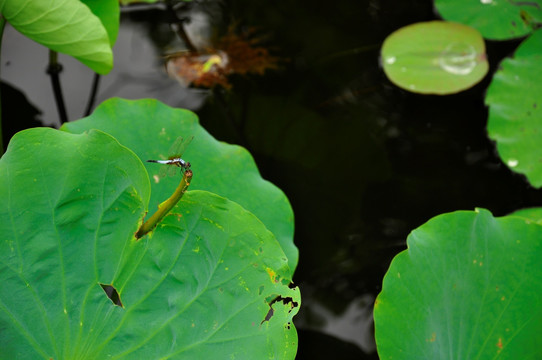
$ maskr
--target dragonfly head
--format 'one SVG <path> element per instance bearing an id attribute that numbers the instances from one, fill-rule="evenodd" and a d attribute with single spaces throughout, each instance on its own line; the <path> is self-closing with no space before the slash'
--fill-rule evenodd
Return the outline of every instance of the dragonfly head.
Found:
<path id="1" fill-rule="evenodd" d="M 185 164 L 184 168 L 186 169 L 190 169 L 191 165 L 190 162 L 186 161 Z"/>

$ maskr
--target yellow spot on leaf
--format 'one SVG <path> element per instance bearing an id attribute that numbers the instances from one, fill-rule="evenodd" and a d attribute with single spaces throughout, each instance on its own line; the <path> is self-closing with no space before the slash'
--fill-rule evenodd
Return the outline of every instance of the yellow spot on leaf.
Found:
<path id="1" fill-rule="evenodd" d="M 223 226 L 216 222 L 211 219 L 207 218 L 203 217 L 205 218 L 202 218 L 202 220 L 206 221 L 211 224 L 220 229 L 223 230 L 224 228 Z"/>
<path id="2" fill-rule="evenodd" d="M 240 277 L 239 280 L 239 285 L 244 288 L 244 290 L 248 292 L 250 291 L 249 287 L 247 287 L 246 281 L 244 279 Z"/>
<path id="3" fill-rule="evenodd" d="M 275 271 L 267 267 L 266 270 L 269 275 L 272 282 L 275 283 L 276 281 L 276 275 Z"/>

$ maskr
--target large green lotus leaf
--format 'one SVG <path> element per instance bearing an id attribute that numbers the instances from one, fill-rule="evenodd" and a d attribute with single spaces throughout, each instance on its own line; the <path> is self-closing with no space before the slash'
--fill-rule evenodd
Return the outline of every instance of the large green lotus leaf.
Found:
<path id="1" fill-rule="evenodd" d="M 134 235 L 149 197 L 148 175 L 137 157 L 107 134 L 97 131 L 76 135 L 49 129 L 33 129 L 16 134 L 0 163 L 0 230 L 0 270 L 3 282 L 0 291 L 0 358 L 7 359 L 265 359 L 294 359 L 297 345 L 296 330 L 290 322 L 300 305 L 299 291 L 289 287 L 289 271 L 284 254 L 273 236 L 256 217 L 233 202 L 204 191 L 190 191 L 151 235 L 135 242 Z M 111 285 L 118 291 L 122 307 L 113 304 L 100 285 Z"/>
<path id="2" fill-rule="evenodd" d="M 383 68 L 386 75 L 395 85 L 412 92 L 426 94 L 451 94 L 470 88 L 479 82 L 486 74 L 488 69 L 483 38 L 476 30 L 467 26 L 455 23 L 440 21 L 429 21 L 410 25 L 397 30 L 386 38 L 381 49 L 381 55 Z"/>
<path id="3" fill-rule="evenodd" d="M 288 200 L 282 191 L 261 177 L 252 157 L 244 148 L 220 142 L 213 138 L 199 123 L 196 115 L 188 110 L 174 109 L 158 101 L 150 99 L 133 101 L 132 100 L 110 99 L 101 104 L 89 117 L 63 125 L 63 129 L 73 133 L 80 133 L 93 128 L 99 129 L 112 135 L 123 145 L 133 150 L 142 161 L 167 158 L 169 149 L 176 138 L 180 136 L 187 138 L 193 135 L 194 138 L 182 157 L 191 162 L 194 175 L 189 189 L 203 189 L 220 195 L 238 203 L 257 216 L 276 237 L 287 255 L 292 273 L 296 266 L 298 259 L 298 251 L 293 242 L 293 212 Z M 160 165 L 152 163 L 144 163 L 152 177 L 152 195 L 150 203 L 151 212 L 172 193 L 179 181 L 178 177 L 159 178 Z"/>
<path id="4" fill-rule="evenodd" d="M 485 101 L 489 108 L 489 116 L 487 128 L 489 137 L 496 141 L 498 152 L 501 158 L 511 170 L 525 175 L 531 184 L 538 188 L 542 187 L 542 72 L 540 66 L 542 59 L 542 30 L 538 30 L 520 45 L 512 58 L 505 59 L 500 65 L 500 69 L 496 72 L 488 89 Z"/>
<path id="5" fill-rule="evenodd" d="M 495 40 L 504 40 L 516 38 L 524 36 L 533 31 L 542 21 L 542 3 L 540 0 L 526 1 L 518 1 L 482 0 L 478 1 L 464 0 L 435 0 L 435 6 L 440 15 L 446 20 L 458 22 L 475 28 L 481 33 L 484 38 Z"/>
<path id="6" fill-rule="evenodd" d="M 461 211 L 437 216 L 411 233 L 407 239 L 408 249 L 397 255 L 392 262 L 383 282 L 383 288 L 376 301 L 374 312 L 377 347 L 380 359 L 542 359 L 542 349 L 539 335 L 542 331 L 542 232 L 542 226 L 518 216 L 494 218 L 488 210 L 479 209 L 475 211 Z"/>
<path id="7" fill-rule="evenodd" d="M 89 7 L 79 0 L 55 0 L 45 1 L 23 0 L 0 0 L 0 12 L 12 26 L 24 35 L 52 50 L 73 56 L 87 66 L 98 73 L 105 74 L 111 70 L 113 65 L 113 57 L 111 48 L 118 31 L 118 23 L 119 5 L 112 0 L 89 1 Z M 104 24 L 100 18 L 92 12 L 94 11 L 103 18 Z"/>

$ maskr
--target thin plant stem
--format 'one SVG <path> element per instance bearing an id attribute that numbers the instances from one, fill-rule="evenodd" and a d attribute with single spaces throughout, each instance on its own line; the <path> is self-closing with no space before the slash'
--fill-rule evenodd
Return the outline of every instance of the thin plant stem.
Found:
<path id="1" fill-rule="evenodd" d="M 170 211 L 181 199 L 184 194 L 188 188 L 193 175 L 193 172 L 190 170 L 186 170 L 181 181 L 172 196 L 162 203 L 158 205 L 158 209 L 148 220 L 144 222 L 138 230 L 135 235 L 136 239 L 139 239 L 154 229 L 157 225 Z"/>
<path id="2" fill-rule="evenodd" d="M 58 53 L 50 49 L 49 54 L 49 64 L 46 72 L 50 75 L 54 94 L 55 100 L 57 107 L 61 124 L 63 124 L 68 121 L 67 113 L 63 98 L 59 75 L 62 70 L 62 65 L 58 63 Z"/>
<path id="3" fill-rule="evenodd" d="M 178 23 L 174 24 L 174 29 L 177 34 L 182 40 L 185 44 L 190 53 L 197 53 L 198 51 L 191 41 L 186 32 L 184 29 L 183 23 L 184 22 L 180 21 Z"/>
<path id="4" fill-rule="evenodd" d="M 170 0 L 166 3 L 168 15 L 173 29 L 185 44 L 190 53 L 197 53 L 198 51 L 188 36 L 184 28 L 183 24 L 187 19 L 182 19 L 178 17 L 172 2 Z"/>
<path id="5" fill-rule="evenodd" d="M 3 139 L 2 124 L 2 118 L 1 114 L 2 110 L 1 103 L 1 93 L 0 96 L 0 157 L 3 155 L 4 151 Z M 4 27 L 5 29 L 6 20 L 3 15 L 0 14 L 0 53 L 1 51 L 1 47 L 3 35 Z"/>
<path id="6" fill-rule="evenodd" d="M 101 77 L 99 74 L 95 73 L 93 80 L 93 82 L 91 92 L 84 115 L 84 116 L 88 116 L 92 110 L 93 107 L 95 102 L 100 79 Z"/>

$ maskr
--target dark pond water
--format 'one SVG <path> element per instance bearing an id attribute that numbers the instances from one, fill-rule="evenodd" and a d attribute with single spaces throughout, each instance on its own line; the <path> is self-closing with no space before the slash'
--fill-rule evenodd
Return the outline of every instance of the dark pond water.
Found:
<path id="1" fill-rule="evenodd" d="M 434 216 L 446 212 L 484 207 L 498 215 L 542 203 L 542 193 L 530 188 L 521 176 L 511 173 L 496 156 L 494 145 L 486 137 L 487 110 L 482 102 L 490 77 L 468 91 L 447 97 L 425 96 L 408 93 L 391 85 L 379 67 L 379 48 L 384 38 L 399 27 L 416 22 L 436 19 L 431 1 L 369 1 L 248 2 L 232 1 L 195 3 L 185 15 L 191 19 L 189 35 L 197 45 L 234 23 L 239 30 L 252 29 L 273 54 L 281 58 L 280 68 L 263 76 L 233 77 L 231 91 L 184 89 L 166 77 L 161 68 L 160 53 L 166 49 L 183 47 L 163 21 L 163 11 L 150 9 L 125 12 L 116 51 L 116 70 L 102 80 L 98 101 L 114 96 L 132 98 L 153 97 L 174 106 L 190 108 L 197 112 L 204 127 L 220 140 L 245 145 L 253 154 L 264 177 L 279 186 L 289 197 L 295 212 L 295 242 L 301 253 L 294 281 L 301 288 L 303 305 L 295 321 L 300 337 L 298 359 L 377 359 L 373 336 L 372 305 L 392 257 L 405 248 L 408 233 Z M 44 113 L 40 119 L 53 124 L 57 117 L 44 72 L 47 59 L 46 51 L 20 39 L 8 28 L 3 51 L 2 76 L 10 84 L 24 93 L 33 105 Z M 89 83 L 93 75 L 81 65 L 64 56 L 66 96 L 72 120 L 81 117 L 89 89 L 81 89 L 81 83 Z M 488 43 L 492 73 L 501 59 L 512 52 L 518 42 Z M 36 117 L 29 105 L 16 105 L 17 117 Z M 13 101 L 3 97 L 3 110 L 8 111 Z"/>

